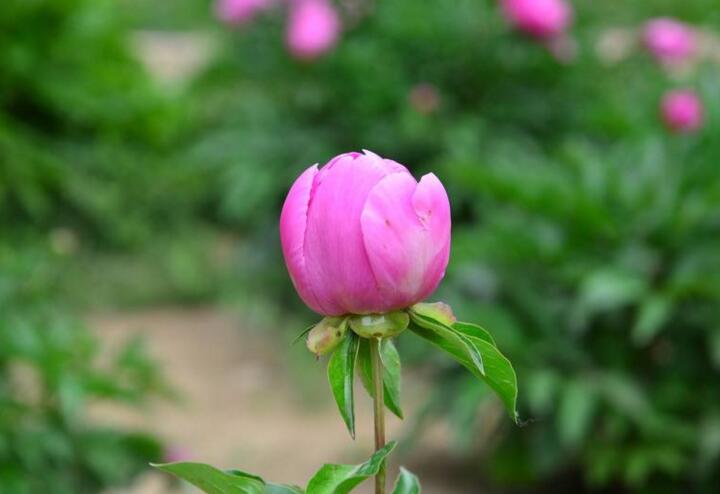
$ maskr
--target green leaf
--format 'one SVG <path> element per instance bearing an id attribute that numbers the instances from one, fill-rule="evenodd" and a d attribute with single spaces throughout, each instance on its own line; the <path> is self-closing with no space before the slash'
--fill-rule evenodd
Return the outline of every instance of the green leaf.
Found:
<path id="1" fill-rule="evenodd" d="M 490 333 L 486 330 L 477 324 L 457 321 L 452 324 L 452 328 L 461 333 L 466 335 L 482 339 L 494 346 L 497 347 L 494 339 Z"/>
<path id="2" fill-rule="evenodd" d="M 204 492 L 210 494 L 305 494 L 300 487 L 280 484 L 266 483 L 261 477 L 238 470 L 231 470 L 223 471 L 206 464 L 186 462 L 164 464 L 151 464 L 156 468 L 172 474 L 186 481 L 199 488 Z"/>
<path id="3" fill-rule="evenodd" d="M 400 467 L 400 473 L 396 481 L 392 494 L 420 494 L 421 488 L 418 477 L 409 471 L 402 467 Z"/>
<path id="4" fill-rule="evenodd" d="M 359 346 L 359 337 L 352 332 L 350 332 L 333 354 L 328 364 L 327 373 L 332 392 L 341 415 L 347 427 L 351 437 L 355 437 L 354 392 L 353 388 L 354 376 L 354 372 Z"/>
<path id="5" fill-rule="evenodd" d="M 502 353 L 481 334 L 472 334 L 470 330 L 476 330 L 463 325 L 462 334 L 457 329 L 446 326 L 438 321 L 430 321 L 411 312 L 411 316 L 415 324 L 410 326 L 412 331 L 444 351 L 469 370 L 474 375 L 488 384 L 498 395 L 513 420 L 517 423 L 518 417 L 516 406 L 518 392 L 516 375 L 511 363 Z M 483 363 L 483 369 L 479 369 L 475 360 L 469 355 L 468 346 L 480 355 Z M 464 337 L 460 341 L 459 336 Z"/>
<path id="6" fill-rule="evenodd" d="M 656 336 L 668 319 L 670 315 L 672 307 L 669 301 L 665 298 L 661 296 L 653 296 L 644 301 L 640 307 L 639 312 L 632 331 L 632 337 L 634 342 L 639 345 L 643 345 L 648 343 Z"/>
<path id="7" fill-rule="evenodd" d="M 304 491 L 300 487 L 281 484 L 266 484 L 264 494 L 304 494 Z"/>
<path id="8" fill-rule="evenodd" d="M 306 491 L 307 494 L 346 494 L 352 490 L 363 481 L 377 474 L 384 462 L 386 457 L 391 453 L 397 444 L 395 441 L 392 441 L 374 453 L 369 460 L 359 465 L 350 465 L 328 464 L 324 465 L 313 477 L 309 482 Z"/>
<path id="9" fill-rule="evenodd" d="M 563 444 L 576 447 L 583 443 L 582 441 L 587 437 L 597 405 L 597 391 L 586 377 L 571 380 L 563 390 L 556 416 L 559 437 Z"/>
<path id="10" fill-rule="evenodd" d="M 383 377 L 384 399 L 385 406 L 394 414 L 398 417 L 404 419 L 400 403 L 401 375 L 401 366 L 400 357 L 391 339 L 384 339 L 381 350 L 381 357 L 384 369 Z M 372 382 L 372 363 L 370 355 L 370 340 L 361 338 L 358 356 L 358 367 L 362 383 L 370 396 L 374 399 L 374 388 Z"/>
<path id="11" fill-rule="evenodd" d="M 410 328 L 416 333 L 432 342 L 452 355 L 453 357 L 464 365 L 468 362 L 473 368 L 473 372 L 478 372 L 481 376 L 485 373 L 481 355 L 475 346 L 471 344 L 469 336 L 459 332 L 439 321 L 426 316 L 421 315 L 411 310 L 410 314 L 415 327 Z"/>
<path id="12" fill-rule="evenodd" d="M 189 462 L 179 462 L 166 464 L 153 464 L 154 467 L 174 475 L 197 487 L 207 494 L 264 494 L 265 485 L 261 478 L 240 472 L 226 472 L 206 464 Z"/>

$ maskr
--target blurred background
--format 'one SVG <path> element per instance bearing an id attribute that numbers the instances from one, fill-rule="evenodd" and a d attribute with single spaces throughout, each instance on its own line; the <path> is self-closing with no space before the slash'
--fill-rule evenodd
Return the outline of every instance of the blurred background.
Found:
<path id="1" fill-rule="evenodd" d="M 432 170 L 445 182 L 453 205 L 453 250 L 446 280 L 433 298 L 449 302 L 461 319 L 476 321 L 491 330 L 518 373 L 522 427 L 513 426 L 490 391 L 422 342 L 399 338 L 407 420 L 390 422 L 391 435 L 402 442 L 398 461 L 418 472 L 427 494 L 585 492 L 720 493 L 720 138 L 720 6 L 716 0 L 571 1 L 560 8 L 542 0 L 287 0 L 283 1 L 3 0 L 0 4 L 0 490 L 3 494 L 194 493 L 147 468 L 148 461 L 192 459 L 252 471 L 274 481 L 303 484 L 323 462 L 361 462 L 371 449 L 369 401 L 359 400 L 359 440 L 350 442 L 331 401 L 324 366 L 292 339 L 317 318 L 303 307 L 293 290 L 280 255 L 277 221 L 283 198 L 294 178 L 308 166 L 349 150 L 369 149 L 407 165 L 416 176 Z M 659 16 L 677 19 L 654 27 L 647 22 Z"/>

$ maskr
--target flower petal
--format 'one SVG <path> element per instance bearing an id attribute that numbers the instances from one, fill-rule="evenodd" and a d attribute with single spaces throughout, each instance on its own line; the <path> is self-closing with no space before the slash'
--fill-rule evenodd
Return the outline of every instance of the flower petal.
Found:
<path id="1" fill-rule="evenodd" d="M 443 277 L 449 255 L 450 233 L 450 211 L 448 198 L 442 185 L 434 175 L 426 175 L 418 184 L 410 174 L 391 174 L 378 183 L 369 194 L 361 218 L 363 238 L 367 254 L 379 288 L 386 300 L 387 310 L 407 307 L 429 296 Z"/>
<path id="2" fill-rule="evenodd" d="M 360 222 L 360 216 L 370 190 L 389 173 L 410 175 L 402 165 L 387 161 L 369 152 L 362 153 L 348 153 L 333 160 L 319 171 L 315 192 L 309 208 L 307 233 L 304 248 L 310 282 L 315 289 L 316 296 L 328 315 L 339 315 L 347 313 L 363 313 L 385 311 L 385 302 L 377 288 L 377 284 L 365 250 Z"/>
<path id="3" fill-rule="evenodd" d="M 300 296 L 307 305 L 317 312 L 323 314 L 324 310 L 318 301 L 308 279 L 304 254 L 304 245 L 306 233 L 309 205 L 318 173 L 318 165 L 313 165 L 302 173 L 290 189 L 282 209 L 280 220 L 280 235 L 283 253 L 290 276 L 295 287 Z"/>
<path id="4" fill-rule="evenodd" d="M 451 240 L 451 212 L 449 199 L 446 190 L 438 178 L 432 172 L 422 177 L 412 198 L 412 205 L 427 231 L 432 243 L 438 247 L 437 252 L 426 267 L 424 284 L 420 294 L 420 301 L 432 294 L 443 277 L 449 260 Z"/>

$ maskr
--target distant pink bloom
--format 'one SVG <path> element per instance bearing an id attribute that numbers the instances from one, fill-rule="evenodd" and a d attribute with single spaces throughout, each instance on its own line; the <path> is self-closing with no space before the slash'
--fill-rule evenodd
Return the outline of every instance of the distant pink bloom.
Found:
<path id="1" fill-rule="evenodd" d="M 320 169 L 316 164 L 304 171 L 291 187 L 284 204 L 280 219 L 280 237 L 285 261 L 294 286 L 305 303 L 316 312 L 328 316 L 355 314 L 383 313 L 408 307 L 427 298 L 435 290 L 445 273 L 450 251 L 451 223 L 449 199 L 443 185 L 433 173 L 426 174 L 418 182 L 403 165 L 370 152 L 340 154 Z"/>
<path id="2" fill-rule="evenodd" d="M 258 12 L 267 8 L 272 4 L 272 0 L 217 0 L 215 4 L 215 12 L 218 19 L 225 23 L 230 24 L 237 25 L 249 22 Z"/>
<path id="3" fill-rule="evenodd" d="M 501 4 L 505 17 L 515 28 L 531 36 L 541 39 L 554 38 L 564 33 L 572 21 L 572 10 L 569 4 L 564 0 L 501 0 Z"/>
<path id="4" fill-rule="evenodd" d="M 303 59 L 312 59 L 322 55 L 334 47 L 340 34 L 341 24 L 338 13 L 328 0 L 293 0 L 290 6 L 289 24 L 287 31 L 287 44 L 290 51 L 295 57 Z"/>
<path id="5" fill-rule="evenodd" d="M 697 94 L 691 90 L 674 90 L 665 94 L 661 102 L 661 114 L 664 122 L 669 129 L 675 132 L 682 133 L 689 133 L 697 130 L 703 125 L 703 107 L 702 102 Z"/>
<path id="6" fill-rule="evenodd" d="M 650 53 L 663 63 L 677 63 L 682 62 L 693 56 L 697 48 L 697 42 L 695 33 L 691 27 L 686 24 L 670 18 L 659 18 L 648 21 L 645 25 L 643 31 L 643 42 Z"/>
<path id="7" fill-rule="evenodd" d="M 439 108 L 440 100 L 437 90 L 434 85 L 427 83 L 421 83 L 413 86 L 409 94 L 409 101 L 414 110 L 423 115 L 428 115 L 434 112 Z"/>

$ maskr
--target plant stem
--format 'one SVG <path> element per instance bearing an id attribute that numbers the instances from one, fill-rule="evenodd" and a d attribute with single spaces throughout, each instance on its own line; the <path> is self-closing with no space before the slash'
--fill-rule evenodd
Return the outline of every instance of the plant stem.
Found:
<path id="1" fill-rule="evenodd" d="M 370 352 L 372 364 L 372 373 L 374 392 L 374 417 L 375 439 L 375 449 L 376 451 L 385 446 L 385 426 L 384 403 L 383 372 L 383 365 L 381 359 L 380 352 L 382 341 L 380 338 L 375 338 L 370 341 Z M 385 462 L 383 462 L 375 478 L 375 494 L 385 494 Z"/>

